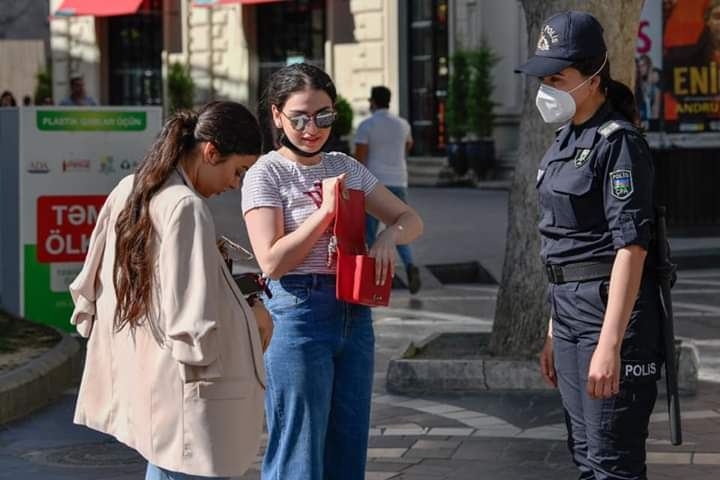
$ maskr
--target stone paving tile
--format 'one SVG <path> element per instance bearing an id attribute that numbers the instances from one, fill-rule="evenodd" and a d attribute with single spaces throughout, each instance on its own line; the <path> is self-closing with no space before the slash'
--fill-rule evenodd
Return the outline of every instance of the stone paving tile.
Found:
<path id="1" fill-rule="evenodd" d="M 435 459 L 450 459 L 455 451 L 455 448 L 445 448 L 423 449 L 419 449 L 411 448 L 405 455 L 406 457 L 413 458 L 421 458 L 426 459 L 430 458 Z"/>
<path id="2" fill-rule="evenodd" d="M 366 471 L 371 472 L 393 472 L 397 473 L 406 469 L 410 466 L 415 464 L 401 463 L 387 462 L 382 459 L 376 461 L 368 462 L 366 466 Z"/>
<path id="3" fill-rule="evenodd" d="M 409 473 L 409 474 L 402 473 L 396 477 L 393 477 L 393 480 L 443 480 L 447 477 L 440 475 L 429 475 Z"/>
<path id="4" fill-rule="evenodd" d="M 491 461 L 497 459 L 502 452 L 502 448 L 499 444 L 493 446 L 480 443 L 463 442 L 458 448 L 453 455 L 453 460 L 476 460 Z"/>
<path id="5" fill-rule="evenodd" d="M 384 435 L 389 436 L 416 436 L 425 435 L 428 429 L 421 427 L 415 427 L 413 428 L 386 428 L 384 431 Z"/>
<path id="6" fill-rule="evenodd" d="M 500 426 L 511 426 L 513 425 L 499 418 L 490 416 L 484 415 L 480 416 L 462 419 L 462 423 L 476 428 L 480 428 Z"/>
<path id="7" fill-rule="evenodd" d="M 647 464 L 691 464 L 692 453 L 686 452 L 647 452 Z"/>
<path id="8" fill-rule="evenodd" d="M 464 428 L 442 427 L 436 427 L 430 429 L 427 434 L 429 436 L 462 436 L 460 437 L 470 436 L 474 430 L 474 428 Z"/>
<path id="9" fill-rule="evenodd" d="M 387 423 L 389 424 L 376 425 L 377 428 L 383 428 L 384 430 L 391 429 L 405 429 L 418 428 L 422 428 L 421 424 L 413 423 Z"/>
<path id="10" fill-rule="evenodd" d="M 470 410 L 460 410 L 460 411 L 448 413 L 442 415 L 447 418 L 458 419 L 462 419 L 478 417 L 478 412 Z"/>
<path id="11" fill-rule="evenodd" d="M 403 473 L 409 474 L 432 475 L 440 475 L 446 477 L 451 473 L 458 469 L 458 466 L 452 465 L 451 462 L 444 465 L 432 464 L 428 462 L 424 461 L 408 468 Z"/>
<path id="12" fill-rule="evenodd" d="M 666 442 L 660 444 L 656 443 L 647 443 L 647 451 L 660 452 L 693 452 L 697 450 L 698 446 L 694 443 L 691 444 L 686 442 L 679 446 L 675 446 L 671 445 L 669 441 L 664 441 Z"/>
<path id="13" fill-rule="evenodd" d="M 415 398 L 413 399 L 402 401 L 396 404 L 397 406 L 414 409 L 418 409 L 436 406 L 438 405 L 438 402 L 434 402 L 426 399 Z"/>
<path id="14" fill-rule="evenodd" d="M 367 457 L 370 458 L 398 458 L 403 456 L 407 452 L 408 448 L 368 448 Z"/>
<path id="15" fill-rule="evenodd" d="M 514 437 L 523 431 L 521 429 L 508 425 L 504 426 L 499 425 L 493 426 L 477 427 L 477 430 L 471 435 L 474 437 L 499 438 L 503 438 Z"/>
<path id="16" fill-rule="evenodd" d="M 716 466 L 686 465 L 648 465 L 648 478 L 655 480 L 704 479 L 710 480 L 720 478 L 720 469 Z"/>
<path id="17" fill-rule="evenodd" d="M 440 404 L 428 407 L 422 407 L 417 409 L 426 413 L 435 414 L 444 416 L 449 413 L 467 411 L 461 407 L 457 407 L 452 405 L 444 404 Z"/>
<path id="18" fill-rule="evenodd" d="M 461 441 L 457 440 L 419 440 L 411 447 L 414 449 L 455 449 L 460 445 Z"/>
<path id="19" fill-rule="evenodd" d="M 369 447 L 374 448 L 408 448 L 412 446 L 417 441 L 411 438 L 403 437 L 393 437 L 370 437 L 369 442 Z"/>
<path id="20" fill-rule="evenodd" d="M 372 399 L 374 404 L 375 403 L 381 404 L 386 403 L 396 403 L 405 402 L 411 399 L 410 397 L 388 394 L 384 393 L 379 395 L 374 395 Z"/>
<path id="21" fill-rule="evenodd" d="M 720 465 L 720 453 L 694 453 L 692 460 L 692 463 L 698 465 Z"/>
<path id="22" fill-rule="evenodd" d="M 413 458 L 405 457 L 399 457 L 395 458 L 391 457 L 384 457 L 382 458 L 378 458 L 377 460 L 373 460 L 374 463 L 378 463 L 378 462 L 394 464 L 410 465 L 418 463 L 422 461 L 422 459 Z"/>
<path id="23" fill-rule="evenodd" d="M 443 417 L 445 416 L 434 415 L 415 411 L 415 412 L 396 417 L 394 420 L 397 422 L 415 423 L 427 427 L 464 427 L 465 425 L 459 420 Z"/>
<path id="24" fill-rule="evenodd" d="M 365 476 L 365 480 L 388 480 L 397 477 L 397 472 L 366 472 Z"/>

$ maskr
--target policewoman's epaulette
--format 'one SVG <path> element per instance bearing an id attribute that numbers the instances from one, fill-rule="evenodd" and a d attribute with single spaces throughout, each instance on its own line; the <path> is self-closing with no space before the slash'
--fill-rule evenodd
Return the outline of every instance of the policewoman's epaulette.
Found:
<path id="1" fill-rule="evenodd" d="M 608 139 L 615 133 L 622 130 L 627 130 L 637 134 L 641 134 L 637 127 L 630 122 L 621 120 L 609 120 L 599 127 L 597 131 L 599 134 Z"/>

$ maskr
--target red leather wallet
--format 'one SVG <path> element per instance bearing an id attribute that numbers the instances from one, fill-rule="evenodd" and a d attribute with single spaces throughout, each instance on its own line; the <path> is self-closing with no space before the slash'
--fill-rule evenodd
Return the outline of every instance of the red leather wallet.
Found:
<path id="1" fill-rule="evenodd" d="M 371 306 L 385 306 L 389 303 L 392 279 L 389 271 L 383 285 L 375 285 L 375 259 L 367 255 L 368 251 L 365 239 L 365 200 L 363 190 L 347 189 L 348 199 L 344 198 L 338 185 L 336 193 L 336 211 L 332 242 L 337 252 L 336 289 L 336 297 L 346 302 Z"/>

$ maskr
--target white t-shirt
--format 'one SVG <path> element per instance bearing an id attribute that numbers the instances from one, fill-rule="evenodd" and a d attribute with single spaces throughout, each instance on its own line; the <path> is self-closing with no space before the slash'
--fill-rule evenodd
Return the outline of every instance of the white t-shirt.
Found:
<path id="1" fill-rule="evenodd" d="M 281 207 L 283 214 L 284 231 L 286 235 L 296 230 L 322 204 L 322 180 L 347 173 L 345 184 L 347 188 L 362 190 L 367 197 L 378 185 L 378 180 L 361 164 L 351 157 L 339 152 L 321 153 L 321 162 L 311 166 L 306 166 L 290 160 L 276 151 L 261 156 L 245 175 L 242 188 L 242 209 L 243 215 L 252 209 L 262 207 Z M 317 242 L 303 262 L 288 274 L 324 273 L 335 274 L 335 265 L 328 266 L 328 245 L 331 233 L 330 228 Z"/>
<path id="2" fill-rule="evenodd" d="M 412 140 L 410 125 L 406 120 L 391 113 L 386 109 L 380 109 L 375 111 L 371 117 L 361 122 L 356 132 L 355 143 L 368 145 L 367 167 L 385 186 L 408 187 L 406 156 L 406 143 Z"/>

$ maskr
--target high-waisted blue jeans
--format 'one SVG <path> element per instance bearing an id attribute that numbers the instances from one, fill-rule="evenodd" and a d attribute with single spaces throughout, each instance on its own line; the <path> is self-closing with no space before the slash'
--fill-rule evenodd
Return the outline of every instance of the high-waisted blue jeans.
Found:
<path id="1" fill-rule="evenodd" d="M 277 281 L 268 282 L 273 297 L 266 302 L 274 323 L 273 339 L 265 355 L 267 376 L 266 407 L 268 442 L 262 469 L 262 479 L 267 480 L 364 480 L 371 403 L 374 354 L 374 335 L 369 307 L 349 304 L 335 298 L 335 275 L 304 275 L 288 275 Z"/>

